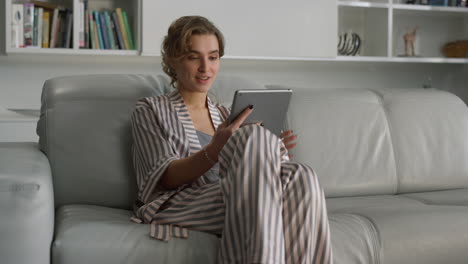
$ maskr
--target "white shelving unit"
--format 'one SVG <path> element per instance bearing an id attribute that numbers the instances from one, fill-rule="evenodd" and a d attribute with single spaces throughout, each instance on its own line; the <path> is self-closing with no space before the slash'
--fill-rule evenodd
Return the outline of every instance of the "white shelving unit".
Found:
<path id="1" fill-rule="evenodd" d="M 451 7 L 420 5 L 405 4 L 403 0 L 384 0 L 352 1 L 338 0 L 338 34 L 351 31 L 357 33 L 362 39 L 362 47 L 358 56 L 338 56 L 337 60 L 355 61 L 398 62 L 437 63 L 458 63 L 463 64 L 468 63 L 468 58 L 447 58 L 442 53 L 441 48 L 446 43 L 458 40 L 468 40 L 468 7 Z M 415 47 L 416 57 L 404 57 L 405 51 L 403 35 L 410 29 L 417 27 Z"/>
<path id="2" fill-rule="evenodd" d="M 130 26 L 132 32 L 136 50 L 85 49 L 79 48 L 79 42 L 78 37 L 79 33 L 78 28 L 80 21 L 78 14 L 80 0 L 48 0 L 42 2 L 48 2 L 60 5 L 69 8 L 73 10 L 73 37 L 72 48 L 40 48 L 36 47 L 18 48 L 14 48 L 10 46 L 11 28 L 11 12 L 13 3 L 23 3 L 28 1 L 5 0 L 5 23 L 6 27 L 5 48 L 7 54 L 40 54 L 75 55 L 103 55 L 126 56 L 134 56 L 139 55 L 140 45 L 140 24 L 141 13 L 140 4 L 141 0 L 128 1 L 128 0 L 88 0 L 89 10 L 93 10 L 102 11 L 106 10 L 111 11 L 118 7 L 127 12 Z"/>
<path id="3" fill-rule="evenodd" d="M 300 10 L 305 10 L 295 19 L 309 23 L 289 22 L 295 30 L 302 33 L 292 34 L 284 44 L 278 42 L 278 34 L 273 25 L 277 19 L 265 10 L 264 6 L 260 5 L 248 17 L 257 22 L 247 23 L 247 27 L 251 29 L 256 26 L 255 30 L 239 30 L 240 26 L 236 25 L 238 18 L 229 15 L 234 12 L 220 7 L 215 0 L 202 0 L 200 2 L 181 5 L 178 1 L 130 0 L 89 0 L 89 10 L 114 10 L 117 6 L 127 11 L 133 32 L 137 50 L 112 50 L 78 49 L 78 17 L 74 15 L 73 47 L 69 49 L 17 48 L 10 48 L 11 16 L 11 4 L 20 0 L 5 0 L 5 50 L 7 54 L 32 54 L 136 56 L 159 56 L 160 41 L 170 21 L 182 12 L 208 15 L 212 14 L 214 20 L 219 23 L 230 39 L 226 59 L 309 61 L 317 61 L 427 63 L 468 64 L 468 58 L 445 58 L 439 49 L 446 43 L 458 40 L 468 39 L 468 8 L 415 5 L 404 4 L 405 0 L 378 0 L 356 1 L 339 0 L 335 1 L 323 0 L 319 3 L 304 1 Z M 336 43 L 335 35 L 352 30 L 362 38 L 362 45 L 359 56 L 338 56 L 334 51 Z M 415 45 L 416 57 L 401 57 L 404 52 L 404 43 L 403 36 L 407 29 L 419 26 Z M 46 0 L 49 2 L 63 5 L 73 9 L 76 15 L 81 0 Z M 263 40 L 256 42 L 249 42 L 244 39 L 253 39 L 248 33 Z M 308 25 L 308 33 L 296 25 Z M 268 46 L 270 50 L 266 52 L 263 42 L 275 44 Z M 300 51 L 296 48 L 300 43 L 308 43 Z M 281 13 L 283 9 L 278 7 L 273 9 Z M 273 40 L 266 38 L 270 31 Z M 256 44 L 259 48 L 253 49 L 252 44 Z M 316 6 L 326 7 L 324 11 Z M 285 25 L 284 21 L 278 25 Z M 264 32 L 260 36 L 257 32 Z"/>

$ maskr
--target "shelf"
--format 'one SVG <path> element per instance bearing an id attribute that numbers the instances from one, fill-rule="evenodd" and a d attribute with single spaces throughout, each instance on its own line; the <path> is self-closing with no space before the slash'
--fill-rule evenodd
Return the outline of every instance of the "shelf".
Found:
<path id="1" fill-rule="evenodd" d="M 7 48 L 7 54 L 46 54 L 69 55 L 106 55 L 129 56 L 134 56 L 139 55 L 137 50 L 109 50 L 87 49 L 75 49 L 53 48 Z"/>
<path id="2" fill-rule="evenodd" d="M 338 56 L 334 58 L 306 57 L 269 57 L 247 56 L 224 56 L 223 59 L 230 60 L 263 60 L 286 61 L 301 61 L 308 62 L 306 61 L 323 62 L 372 62 L 395 63 L 423 63 L 456 64 L 468 64 L 468 58 L 447 58 L 425 57 L 414 57 L 410 58 L 406 57 L 394 57 L 372 56 Z"/>
<path id="3" fill-rule="evenodd" d="M 367 8 L 389 8 L 390 6 L 390 4 L 384 3 L 364 2 L 358 1 L 338 1 L 338 6 L 356 7 Z"/>
<path id="4" fill-rule="evenodd" d="M 343 61 L 366 62 L 386 62 L 409 63 L 436 63 L 457 64 L 468 64 L 468 58 L 448 58 L 426 57 L 374 57 L 352 56 L 339 56 L 335 59 L 338 61 Z"/>

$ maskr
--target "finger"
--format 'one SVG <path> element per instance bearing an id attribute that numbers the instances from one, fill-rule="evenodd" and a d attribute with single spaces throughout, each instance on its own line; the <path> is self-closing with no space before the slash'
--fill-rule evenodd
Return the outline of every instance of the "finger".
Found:
<path id="1" fill-rule="evenodd" d="M 286 130 L 288 131 L 283 131 L 280 136 L 282 138 L 283 138 L 291 134 L 293 134 L 293 131 L 291 130 Z"/>
<path id="2" fill-rule="evenodd" d="M 221 129 L 227 127 L 229 121 L 228 120 L 227 118 L 226 120 L 219 125 L 217 129 Z"/>
<path id="3" fill-rule="evenodd" d="M 230 125 L 234 130 L 239 128 L 240 126 L 249 115 L 251 114 L 253 110 L 253 106 L 251 105 L 252 106 L 248 107 L 241 112 L 241 113 Z"/>
<path id="4" fill-rule="evenodd" d="M 298 138 L 297 137 L 296 135 L 291 135 L 293 136 L 284 137 L 282 140 L 284 144 L 286 144 L 290 142 L 294 141 Z"/>
<path id="5" fill-rule="evenodd" d="M 291 143 L 293 144 L 289 144 L 285 145 L 286 149 L 289 150 L 290 150 L 296 147 L 297 144 L 295 143 Z"/>

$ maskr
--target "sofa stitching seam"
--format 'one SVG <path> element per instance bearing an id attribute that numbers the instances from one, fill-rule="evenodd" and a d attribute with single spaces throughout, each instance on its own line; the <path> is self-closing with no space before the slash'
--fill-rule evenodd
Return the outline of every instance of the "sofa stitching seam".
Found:
<path id="1" fill-rule="evenodd" d="M 392 128 L 392 127 L 388 119 L 388 113 L 385 102 L 384 103 L 383 95 L 377 91 L 375 90 L 369 89 L 367 89 L 375 94 L 376 94 L 383 111 L 386 124 L 387 124 L 387 129 L 389 137 L 390 143 L 390 145 L 392 149 L 393 158 L 395 169 L 395 173 L 396 185 L 394 189 L 394 194 L 398 194 L 400 189 L 400 182 L 399 173 L 398 175 L 399 169 L 397 159 L 397 155 L 395 150 L 393 137 Z"/>

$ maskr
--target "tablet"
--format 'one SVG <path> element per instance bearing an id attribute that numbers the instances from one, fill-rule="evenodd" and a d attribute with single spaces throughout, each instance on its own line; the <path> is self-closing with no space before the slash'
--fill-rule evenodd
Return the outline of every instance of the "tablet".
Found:
<path id="1" fill-rule="evenodd" d="M 243 124 L 263 123 L 265 127 L 275 134 L 279 136 L 284 128 L 285 128 L 286 116 L 290 100 L 292 93 L 291 89 L 255 89 L 251 90 L 237 90 L 235 93 L 232 105 L 231 113 L 228 119 L 229 124 L 247 107 L 254 105 L 254 110 L 246 119 Z"/>

